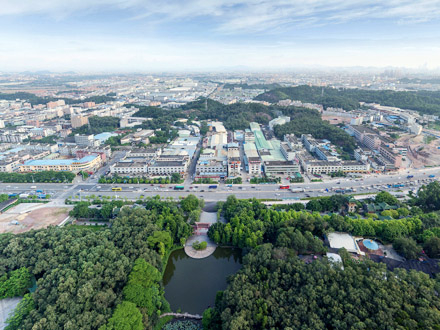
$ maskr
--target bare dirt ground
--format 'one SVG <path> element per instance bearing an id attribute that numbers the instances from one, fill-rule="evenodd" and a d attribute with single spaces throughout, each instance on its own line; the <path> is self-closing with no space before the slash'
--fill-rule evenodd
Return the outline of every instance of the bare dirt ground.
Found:
<path id="1" fill-rule="evenodd" d="M 322 120 L 329 121 L 329 123 L 335 125 L 341 123 L 349 124 L 351 120 L 352 119 L 347 117 L 331 116 L 324 116 L 323 114 L 322 119 Z"/>
<path id="2" fill-rule="evenodd" d="M 413 135 L 405 135 L 396 140 L 396 145 L 408 147 L 407 157 L 413 162 L 412 167 L 415 168 L 419 168 L 425 166 L 431 166 L 440 165 L 440 149 L 437 148 L 440 147 L 440 140 L 436 139 L 432 141 L 428 144 L 425 143 L 424 135 L 415 136 Z"/>
<path id="3" fill-rule="evenodd" d="M 28 231 L 32 229 L 39 229 L 47 227 L 51 225 L 57 225 L 63 221 L 67 217 L 71 207 L 49 207 L 39 204 L 30 203 L 28 204 L 20 204 L 0 215 L 0 233 L 4 233 L 8 232 L 15 233 L 20 233 Z M 19 224 L 13 224 L 16 220 Z"/>

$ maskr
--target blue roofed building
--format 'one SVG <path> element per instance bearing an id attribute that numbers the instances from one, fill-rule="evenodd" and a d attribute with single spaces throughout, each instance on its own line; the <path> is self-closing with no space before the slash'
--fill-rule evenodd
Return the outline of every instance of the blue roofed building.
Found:
<path id="1" fill-rule="evenodd" d="M 33 160 L 27 161 L 22 165 L 20 167 L 20 172 L 26 172 L 51 171 L 68 171 L 72 172 L 77 173 L 81 171 L 94 171 L 98 169 L 101 165 L 101 158 L 99 154 L 91 154 L 93 155 L 88 155 L 79 159 L 47 159 Z"/>

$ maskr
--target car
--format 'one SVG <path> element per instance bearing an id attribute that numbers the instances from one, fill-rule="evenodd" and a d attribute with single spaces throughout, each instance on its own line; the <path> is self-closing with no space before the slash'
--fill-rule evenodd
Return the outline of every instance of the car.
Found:
<path id="1" fill-rule="evenodd" d="M 202 189 L 201 191 L 200 189 L 200 192 L 204 192 L 206 191 Z"/>

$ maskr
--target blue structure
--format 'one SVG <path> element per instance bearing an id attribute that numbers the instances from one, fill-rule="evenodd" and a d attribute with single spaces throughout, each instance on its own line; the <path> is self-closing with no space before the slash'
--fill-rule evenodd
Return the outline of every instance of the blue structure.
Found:
<path id="1" fill-rule="evenodd" d="M 368 249 L 374 251 L 379 249 L 379 248 L 378 244 L 374 241 L 370 239 L 364 239 L 363 242 L 364 246 Z"/>

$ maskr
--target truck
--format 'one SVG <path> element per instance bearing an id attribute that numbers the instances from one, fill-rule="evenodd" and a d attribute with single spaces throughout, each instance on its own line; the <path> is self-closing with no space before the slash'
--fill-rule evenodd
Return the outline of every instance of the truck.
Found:
<path id="1" fill-rule="evenodd" d="M 435 175 L 431 174 L 430 176 L 429 174 L 429 178 L 435 178 Z"/>
<path id="2" fill-rule="evenodd" d="M 43 190 L 36 190 L 36 193 L 43 193 Z"/>
<path id="3" fill-rule="evenodd" d="M 38 187 L 36 186 L 31 186 L 30 188 L 32 189 L 36 189 Z"/>
<path id="4" fill-rule="evenodd" d="M 12 193 L 8 194 L 8 197 L 10 198 L 18 196 L 18 193 Z"/>
<path id="5" fill-rule="evenodd" d="M 281 185 L 280 184 L 279 189 L 288 189 L 291 187 L 288 185 Z"/>
<path id="6" fill-rule="evenodd" d="M 291 188 L 291 192 L 294 193 L 298 193 L 306 191 L 303 189 L 305 188 L 296 187 L 298 188 Z"/>
<path id="7" fill-rule="evenodd" d="M 226 187 L 232 187 L 234 185 L 230 184 L 227 184 Z"/>
<path id="8" fill-rule="evenodd" d="M 414 177 L 413 175 L 409 175 L 408 174 L 407 179 L 410 179 Z"/>
<path id="9" fill-rule="evenodd" d="M 42 193 L 41 193 L 36 196 L 40 199 L 45 199 L 46 198 L 46 194 Z"/>
<path id="10" fill-rule="evenodd" d="M 393 187 L 391 188 L 396 188 L 405 187 L 405 185 L 403 184 L 395 184 L 391 186 Z"/>
<path id="11" fill-rule="evenodd" d="M 25 193 L 21 193 L 20 195 L 19 193 L 19 198 L 24 198 L 25 199 L 29 197 L 29 194 Z"/>
<path id="12" fill-rule="evenodd" d="M 207 188 L 212 189 L 216 189 L 217 187 L 217 185 L 211 185 Z"/>

